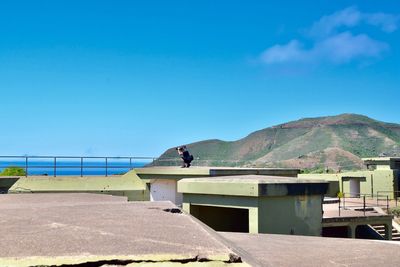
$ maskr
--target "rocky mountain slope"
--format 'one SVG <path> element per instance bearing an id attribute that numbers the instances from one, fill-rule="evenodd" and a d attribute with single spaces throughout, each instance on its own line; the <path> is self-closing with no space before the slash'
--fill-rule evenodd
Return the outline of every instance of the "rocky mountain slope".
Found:
<path id="1" fill-rule="evenodd" d="M 335 170 L 342 169 L 356 169 L 363 168 L 361 158 L 384 155 L 391 156 L 400 156 L 400 124 L 387 123 L 374 120 L 365 116 L 353 114 L 343 114 L 336 116 L 313 118 L 308 118 L 282 124 L 254 132 L 242 139 L 236 141 L 208 140 L 194 143 L 187 145 L 191 152 L 195 157 L 194 165 L 226 166 L 288 167 L 294 167 L 307 169 L 328 168 Z M 175 149 L 171 148 L 161 155 L 159 159 L 155 164 L 162 165 L 176 165 L 178 158 Z"/>

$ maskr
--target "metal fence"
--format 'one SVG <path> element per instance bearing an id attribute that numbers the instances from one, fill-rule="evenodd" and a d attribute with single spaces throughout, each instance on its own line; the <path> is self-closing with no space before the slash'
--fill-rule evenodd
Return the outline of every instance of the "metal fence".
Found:
<path id="1" fill-rule="evenodd" d="M 359 194 L 353 193 L 343 193 L 341 197 L 339 197 L 339 217 L 341 214 L 341 210 L 348 210 L 350 209 L 363 211 L 363 215 L 366 216 L 366 211 L 370 210 L 372 211 L 374 207 L 384 208 L 388 210 L 390 201 L 388 195 Z"/>
<path id="2" fill-rule="evenodd" d="M 24 170 L 25 176 L 34 175 L 51 175 L 55 177 L 58 175 L 65 175 L 66 170 L 74 170 L 74 175 L 79 175 L 81 176 L 88 175 L 84 173 L 92 170 L 90 175 L 96 175 L 107 176 L 113 174 L 122 173 L 137 167 L 141 167 L 147 164 L 153 163 L 156 159 L 155 157 L 90 157 L 68 156 L 0 156 L 0 169 L 3 169 L 13 167 L 19 168 Z"/>
<path id="3" fill-rule="evenodd" d="M 400 201 L 400 191 L 379 191 L 376 193 L 384 198 L 387 196 L 389 199 L 390 200 L 394 201 L 395 207 L 399 206 L 398 205 L 398 201 Z M 377 197 L 377 204 L 380 200 L 381 202 L 381 199 Z"/>

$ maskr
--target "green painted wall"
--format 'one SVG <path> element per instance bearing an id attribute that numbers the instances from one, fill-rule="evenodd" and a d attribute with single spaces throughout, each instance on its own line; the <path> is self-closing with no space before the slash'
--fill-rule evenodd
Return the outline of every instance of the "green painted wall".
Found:
<path id="1" fill-rule="evenodd" d="M 290 234 L 316 236 L 320 236 L 322 229 L 322 195 L 310 195 L 306 196 L 266 197 L 259 198 L 259 233 L 284 234 Z"/>
<path id="2" fill-rule="evenodd" d="M 332 196 L 339 186 L 340 191 L 346 193 L 350 193 L 350 181 L 347 179 L 350 177 L 358 177 L 360 180 L 360 194 L 373 194 L 375 195 L 379 192 L 380 195 L 387 195 L 391 198 L 393 198 L 393 191 L 397 188 L 398 180 L 397 176 L 398 171 L 388 170 L 376 170 L 372 171 L 363 171 L 349 172 L 334 174 L 300 174 L 298 179 L 322 179 L 330 182 L 329 195 Z M 331 181 L 336 181 L 339 183 L 333 187 L 331 185 Z"/>
<path id="3" fill-rule="evenodd" d="M 9 190 L 9 193 L 69 193 L 73 192 L 92 193 L 108 194 L 120 196 L 127 196 L 130 201 L 150 200 L 150 198 L 148 189 L 145 183 L 133 172 L 130 172 L 122 176 L 98 177 L 68 177 L 62 176 L 58 177 L 40 176 L 21 177 L 12 186 Z"/>
<path id="4" fill-rule="evenodd" d="M 206 223 L 211 222 L 211 227 L 218 224 L 218 220 L 225 220 L 219 216 L 223 216 L 224 212 L 217 213 L 213 210 L 202 209 L 202 215 L 199 215 L 197 206 L 201 205 L 215 207 L 220 207 L 248 209 L 249 233 L 289 234 L 319 236 L 322 228 L 322 195 L 294 196 L 270 197 L 256 197 L 234 196 L 215 195 L 199 194 L 184 194 L 183 199 L 183 209 L 194 216 Z M 203 219 L 208 216 L 213 218 Z"/>

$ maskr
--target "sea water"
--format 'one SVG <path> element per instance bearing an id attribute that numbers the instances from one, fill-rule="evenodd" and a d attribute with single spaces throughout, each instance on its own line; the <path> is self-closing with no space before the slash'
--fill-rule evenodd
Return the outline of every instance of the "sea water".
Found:
<path id="1" fill-rule="evenodd" d="M 11 167 L 18 167 L 25 170 L 27 168 L 28 175 L 39 175 L 58 176 L 81 176 L 79 175 L 88 176 L 88 175 L 97 176 L 114 175 L 123 174 L 134 168 L 140 168 L 150 163 L 151 162 L 139 161 L 135 161 L 112 159 L 108 159 L 107 164 L 106 164 L 105 160 L 93 159 L 84 158 L 82 166 L 80 159 L 73 160 L 57 158 L 56 164 L 54 164 L 54 159 L 35 159 L 29 158 L 27 166 L 25 159 L 21 158 L 22 159 L 4 160 L 0 159 L 0 173 L 4 168 Z"/>

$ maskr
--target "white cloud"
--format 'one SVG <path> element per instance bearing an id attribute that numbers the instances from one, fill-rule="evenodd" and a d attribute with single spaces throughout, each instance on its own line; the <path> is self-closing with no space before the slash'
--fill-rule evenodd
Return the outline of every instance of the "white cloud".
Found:
<path id="1" fill-rule="evenodd" d="M 389 45 L 381 41 L 373 39 L 365 33 L 354 34 L 348 30 L 362 23 L 375 26 L 388 33 L 398 30 L 399 16 L 382 13 L 362 13 L 355 7 L 350 7 L 345 9 L 323 17 L 313 24 L 311 28 L 307 31 L 308 35 L 312 39 L 302 42 L 295 38 L 286 44 L 277 44 L 265 50 L 260 56 L 260 60 L 267 65 L 275 64 L 298 63 L 320 63 L 343 64 L 348 63 L 354 60 L 359 60 L 375 58 L 379 58 L 389 49 Z M 311 42 L 307 48 L 305 44 L 309 43 Z"/>
<path id="2" fill-rule="evenodd" d="M 396 16 L 391 14 L 379 13 L 376 13 L 372 14 L 365 14 L 364 17 L 368 24 L 376 26 L 378 26 L 384 31 L 390 33 L 395 31 L 398 29 L 400 22 L 400 16 L 398 15 Z"/>
<path id="3" fill-rule="evenodd" d="M 264 63 L 269 64 L 298 63 L 313 63 L 324 62 L 336 64 L 347 63 L 358 58 L 379 58 L 383 52 L 388 49 L 388 45 L 382 42 L 375 40 L 364 34 L 354 35 L 349 32 L 344 32 L 329 37 L 315 43 L 313 47 L 306 49 L 304 47 L 298 40 L 293 40 L 285 45 L 276 45 L 268 49 L 261 54 L 261 59 Z"/>
<path id="4" fill-rule="evenodd" d="M 366 34 L 353 35 L 352 33 L 348 32 L 343 32 L 325 39 L 317 44 L 314 48 L 314 54 L 317 54 L 320 60 L 326 60 L 331 62 L 337 64 L 347 63 L 355 59 L 360 58 L 379 58 L 384 51 L 388 49 L 388 44 L 372 39 Z"/>
<path id="5" fill-rule="evenodd" d="M 268 64 L 279 63 L 284 63 L 290 61 L 303 61 L 306 59 L 304 54 L 305 52 L 300 42 L 296 40 L 291 40 L 288 44 L 284 45 L 276 45 L 266 50 L 261 56 L 262 61 Z"/>
<path id="6" fill-rule="evenodd" d="M 311 36 L 317 37 L 320 36 L 326 36 L 330 34 L 338 28 L 341 27 L 353 27 L 359 24 L 362 18 L 362 14 L 354 7 L 350 7 L 343 10 L 334 13 L 330 15 L 324 16 L 319 20 L 315 22 L 309 31 Z"/>

